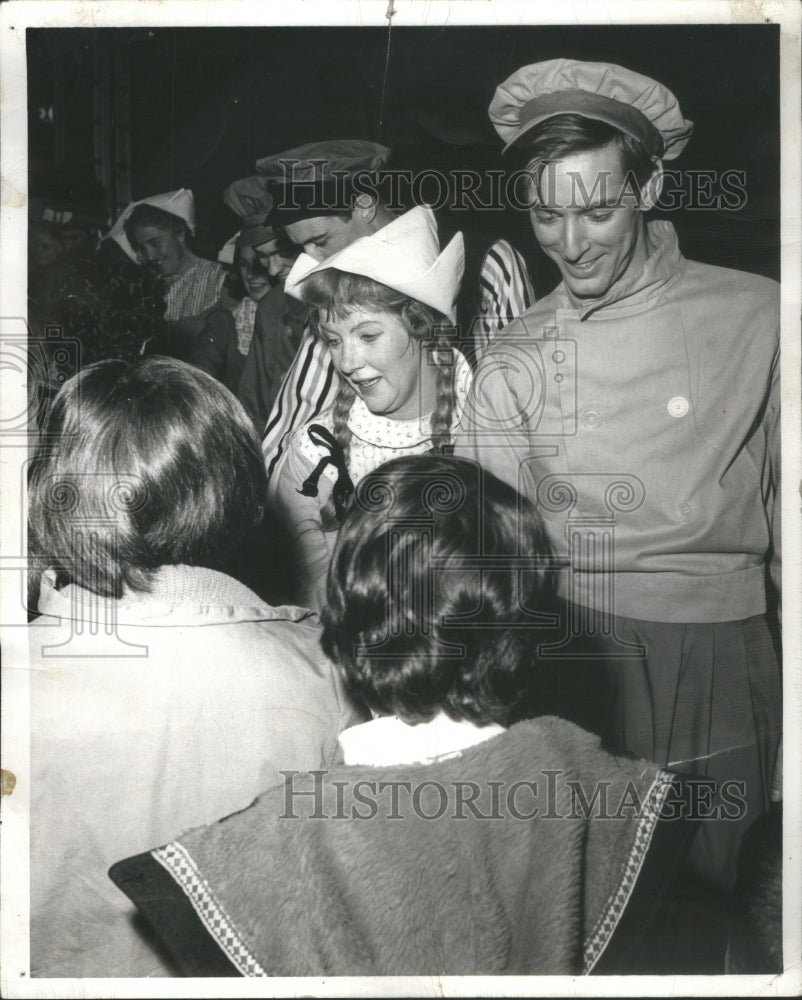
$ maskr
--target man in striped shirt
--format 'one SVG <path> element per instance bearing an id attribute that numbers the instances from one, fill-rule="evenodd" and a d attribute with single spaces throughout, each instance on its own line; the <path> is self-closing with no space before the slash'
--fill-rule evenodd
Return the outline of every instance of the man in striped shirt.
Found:
<path id="1" fill-rule="evenodd" d="M 260 160 L 256 169 L 270 179 L 274 202 L 269 218 L 272 225 L 283 226 L 289 239 L 319 262 L 361 238 L 377 231 L 393 220 L 394 216 L 372 193 L 355 193 L 353 181 L 356 176 L 368 177 L 384 166 L 391 151 L 384 146 L 361 140 L 336 140 L 314 143 Z M 268 474 L 272 473 L 292 431 L 319 413 L 333 402 L 337 389 L 337 376 L 326 346 L 306 328 L 303 333 L 296 356 L 285 376 L 264 431 L 262 447 Z"/>
<path id="2" fill-rule="evenodd" d="M 535 303 L 535 292 L 524 260 L 520 253 L 506 240 L 498 240 L 489 247 L 482 262 L 479 279 L 478 313 L 473 322 L 472 335 L 477 363 L 491 345 L 500 331 Z"/>

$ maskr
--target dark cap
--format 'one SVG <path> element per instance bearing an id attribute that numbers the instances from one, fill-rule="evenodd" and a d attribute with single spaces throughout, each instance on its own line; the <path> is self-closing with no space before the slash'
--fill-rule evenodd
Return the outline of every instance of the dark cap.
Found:
<path id="1" fill-rule="evenodd" d="M 268 216 L 273 206 L 273 199 L 268 190 L 267 178 L 259 175 L 255 175 L 236 180 L 223 191 L 223 203 L 242 219 L 238 242 L 241 247 L 255 246 L 275 240 L 278 234 L 275 228 L 268 223 Z"/>
<path id="2" fill-rule="evenodd" d="M 375 175 L 386 163 L 390 153 L 389 148 L 364 140 L 328 140 L 304 145 L 257 161 L 256 168 L 266 180 L 274 202 L 269 221 L 274 225 L 287 225 L 303 219 L 349 212 L 352 206 L 353 182 L 354 174 Z"/>

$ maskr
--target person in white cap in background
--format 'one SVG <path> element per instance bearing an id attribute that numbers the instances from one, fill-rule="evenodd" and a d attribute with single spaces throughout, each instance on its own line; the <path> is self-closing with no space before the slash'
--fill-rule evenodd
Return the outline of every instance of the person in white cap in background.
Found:
<path id="1" fill-rule="evenodd" d="M 116 358 L 132 361 L 141 355 L 147 342 L 162 340 L 166 329 L 163 318 L 165 289 L 162 280 L 142 266 L 114 240 L 104 239 L 97 245 L 97 235 L 106 222 L 104 209 L 99 203 L 77 198 L 69 190 L 29 199 L 28 324 L 42 342 L 50 344 L 37 361 L 28 388 L 46 400 L 58 390 L 64 378 L 97 361 Z M 37 422 L 43 420 L 49 407 L 35 407 Z M 49 327 L 58 327 L 62 334 L 55 341 L 46 332 Z M 58 340 L 74 344 L 65 356 Z M 62 358 L 57 365 L 49 357 L 52 348 Z"/>
<path id="2" fill-rule="evenodd" d="M 781 675 L 767 623 L 767 568 L 779 586 L 779 294 L 775 281 L 684 259 L 671 223 L 645 219 L 660 192 L 661 161 L 678 157 L 693 131 L 672 93 L 659 83 L 619 66 L 559 59 L 523 67 L 497 88 L 489 113 L 506 149 L 519 152 L 530 180 L 531 218 L 537 241 L 561 271 L 562 283 L 509 327 L 481 362 L 456 443 L 456 454 L 473 458 L 537 503 L 555 549 L 571 559 L 560 589 L 574 604 L 563 655 L 581 655 L 591 636 L 595 670 L 604 671 L 614 703 L 609 717 L 598 721 L 616 747 L 719 783 L 710 811 L 721 821 L 703 823 L 694 847 L 695 868 L 724 889 L 731 887 L 739 842 L 744 829 L 766 809 L 781 731 Z"/>
<path id="3" fill-rule="evenodd" d="M 188 243 L 195 230 L 195 212 L 192 192 L 186 189 L 151 196 L 128 205 L 108 235 L 124 246 L 126 242 L 133 255 L 167 283 L 165 319 L 171 324 L 167 345 L 154 345 L 175 357 L 186 358 L 202 329 L 203 315 L 217 304 L 226 271 L 220 263 L 197 257 Z"/>
<path id="4" fill-rule="evenodd" d="M 298 254 L 266 220 L 272 201 L 261 178 L 244 178 L 231 184 L 223 193 L 223 202 L 241 217 L 243 227 L 221 250 L 218 260 L 233 267 L 225 282 L 218 306 L 207 315 L 203 330 L 188 360 L 220 380 L 242 401 L 257 427 L 261 428 L 252 407 L 244 403 L 241 383 L 255 336 L 261 340 L 264 336 L 259 323 L 258 305 L 272 290 L 279 291 Z M 245 381 L 249 390 L 254 387 L 251 373 Z M 247 400 L 253 404 L 252 392 L 246 391 Z"/>
<path id="5" fill-rule="evenodd" d="M 464 268 L 464 244 L 459 232 L 440 253 L 435 217 L 430 208 L 415 207 L 373 235 L 362 238 L 320 263 L 305 253 L 298 259 L 285 285 L 286 294 L 300 297 L 311 307 L 310 327 L 326 350 L 339 375 L 337 394 L 328 408 L 293 433 L 268 488 L 268 501 L 289 529 L 297 546 L 298 602 L 320 610 L 325 605 L 325 578 L 338 529 L 356 482 L 387 459 L 407 455 L 449 450 L 471 379 L 470 368 L 445 331 L 454 324 L 456 303 Z"/>

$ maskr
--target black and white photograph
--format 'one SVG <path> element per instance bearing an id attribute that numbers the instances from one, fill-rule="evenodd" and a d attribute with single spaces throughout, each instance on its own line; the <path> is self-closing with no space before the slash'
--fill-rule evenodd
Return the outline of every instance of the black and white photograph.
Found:
<path id="1" fill-rule="evenodd" d="M 6 997 L 799 995 L 802 944 L 800 399 L 802 233 L 800 131 L 800 7 L 792 2 L 582 3 L 581 10 L 518 2 L 71 2 L 11 0 L 0 7 L 3 190 L 0 220 L 0 632 L 3 652 L 0 991 Z"/>

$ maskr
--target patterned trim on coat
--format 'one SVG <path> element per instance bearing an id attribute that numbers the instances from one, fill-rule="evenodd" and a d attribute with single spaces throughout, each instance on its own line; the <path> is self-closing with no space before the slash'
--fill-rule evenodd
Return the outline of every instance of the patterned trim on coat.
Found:
<path id="1" fill-rule="evenodd" d="M 203 879 L 190 855 L 179 843 L 175 842 L 151 852 L 151 856 L 167 870 L 181 888 L 210 934 L 240 973 L 245 976 L 266 976 L 266 973 L 244 943 L 241 935 L 215 896 L 207 882 Z"/>
<path id="2" fill-rule="evenodd" d="M 590 973 L 602 955 L 622 917 L 633 891 L 647 854 L 666 798 L 675 781 L 674 775 L 659 770 L 644 802 L 635 833 L 634 841 L 621 878 L 608 899 L 593 929 L 586 940 L 583 955 L 583 974 Z"/>

